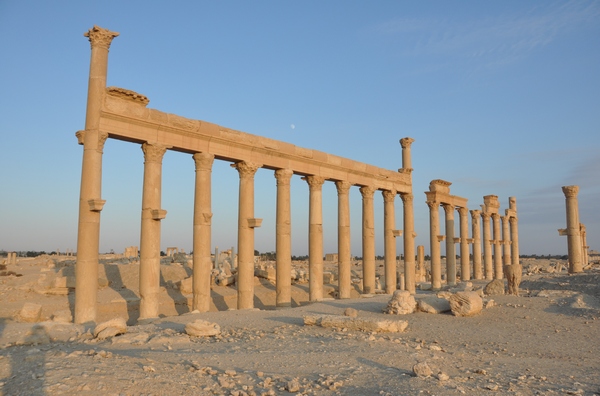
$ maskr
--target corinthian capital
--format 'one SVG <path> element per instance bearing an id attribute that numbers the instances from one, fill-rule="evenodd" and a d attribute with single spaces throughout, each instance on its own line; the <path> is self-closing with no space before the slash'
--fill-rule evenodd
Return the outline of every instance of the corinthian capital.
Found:
<path id="1" fill-rule="evenodd" d="M 413 194 L 411 193 L 401 193 L 400 196 L 404 204 L 408 204 L 413 202 L 414 198 Z"/>
<path id="2" fill-rule="evenodd" d="M 110 46 L 112 41 L 115 37 L 119 36 L 119 32 L 113 32 L 103 28 L 94 25 L 94 27 L 87 32 L 85 32 L 83 36 L 88 37 L 92 48 L 96 47 L 103 48 L 108 50 Z"/>
<path id="3" fill-rule="evenodd" d="M 375 188 L 371 186 L 361 186 L 359 190 L 362 196 L 363 200 L 366 199 L 373 199 L 373 195 L 375 191 Z"/>
<path id="4" fill-rule="evenodd" d="M 437 210 L 437 209 L 440 205 L 441 204 L 437 201 L 431 200 L 433 201 L 427 200 L 426 203 L 430 210 Z"/>
<path id="5" fill-rule="evenodd" d="M 195 168 L 197 171 L 200 170 L 211 170 L 214 160 L 214 156 L 213 154 L 202 152 L 201 152 L 193 154 L 193 158 L 195 162 Z"/>
<path id="6" fill-rule="evenodd" d="M 479 210 L 470 210 L 470 213 L 473 221 L 477 221 L 479 220 L 479 216 L 481 216 L 481 211 Z"/>
<path id="7" fill-rule="evenodd" d="M 397 191 L 393 190 L 383 190 L 382 193 L 383 198 L 385 203 L 394 202 L 395 196 L 396 198 Z"/>
<path id="8" fill-rule="evenodd" d="M 579 186 L 575 185 L 570 185 L 572 186 L 563 186 L 562 188 L 563 194 L 564 192 L 565 197 L 570 198 L 578 196 Z"/>
<path id="9" fill-rule="evenodd" d="M 253 178 L 256 172 L 263 164 L 258 164 L 247 161 L 241 161 L 234 164 L 230 166 L 238 170 L 240 178 Z"/>
<path id="10" fill-rule="evenodd" d="M 289 185 L 293 172 L 291 169 L 277 169 L 274 173 L 274 177 L 275 177 L 277 181 L 277 185 Z"/>
<path id="11" fill-rule="evenodd" d="M 414 139 L 409 137 L 405 137 L 405 138 L 400 139 L 400 143 L 402 148 L 410 148 L 411 144 L 415 141 Z"/>
<path id="12" fill-rule="evenodd" d="M 313 175 L 308 176 L 301 178 L 306 181 L 308 183 L 309 187 L 310 190 L 314 190 L 319 189 L 321 188 L 325 180 L 323 177 L 321 177 Z"/>
<path id="13" fill-rule="evenodd" d="M 150 162 L 161 163 L 164 155 L 168 147 L 164 145 L 151 143 L 142 143 L 142 149 L 144 154 L 145 162 Z"/>
<path id="14" fill-rule="evenodd" d="M 351 183 L 347 181 L 336 181 L 335 183 L 338 194 L 339 195 L 348 194 L 349 190 L 351 186 Z"/>

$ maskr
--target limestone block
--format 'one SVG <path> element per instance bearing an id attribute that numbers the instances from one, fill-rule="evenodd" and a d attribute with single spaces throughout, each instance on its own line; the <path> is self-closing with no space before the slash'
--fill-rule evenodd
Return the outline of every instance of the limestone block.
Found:
<path id="1" fill-rule="evenodd" d="M 435 296 L 428 296 L 417 300 L 417 307 L 418 311 L 427 313 L 438 314 L 450 311 L 451 309 L 449 301 L 446 299 Z"/>
<path id="2" fill-rule="evenodd" d="M 70 310 L 60 310 L 55 312 L 54 312 L 51 317 L 53 322 L 64 323 L 71 323 L 73 320 L 73 318 Z"/>
<path id="3" fill-rule="evenodd" d="M 25 303 L 18 315 L 17 320 L 20 322 L 39 322 L 41 317 L 42 306 L 40 304 L 30 303 Z"/>
<path id="4" fill-rule="evenodd" d="M 218 324 L 209 322 L 204 320 L 199 319 L 192 322 L 186 324 L 185 329 L 186 333 L 190 336 L 196 337 L 200 337 L 215 336 L 220 334 L 220 327 Z"/>
<path id="5" fill-rule="evenodd" d="M 487 295 L 501 295 L 505 294 L 504 281 L 503 279 L 494 279 L 486 285 L 484 289 L 484 293 Z"/>
<path id="6" fill-rule="evenodd" d="M 97 338 L 101 340 L 118 335 L 118 334 L 122 334 L 127 332 L 127 328 L 126 319 L 119 317 L 107 321 L 99 324 L 94 328 L 93 335 Z"/>
<path id="7" fill-rule="evenodd" d="M 449 301 L 452 313 L 456 316 L 472 316 L 480 313 L 483 308 L 483 301 L 477 292 L 458 292 L 451 297 Z"/>
<path id="8" fill-rule="evenodd" d="M 189 294 L 193 293 L 193 277 L 189 277 L 184 279 L 179 282 L 179 289 L 182 294 Z"/>
<path id="9" fill-rule="evenodd" d="M 330 315 L 308 315 L 303 317 L 304 325 L 314 325 L 324 327 L 361 331 L 380 332 L 402 332 L 408 327 L 408 322 L 401 320 L 384 320 L 363 318 L 359 319 L 346 316 Z"/>
<path id="10" fill-rule="evenodd" d="M 276 272 L 275 268 L 271 267 L 267 267 L 269 268 L 261 269 L 256 269 L 254 274 L 258 277 L 274 281 L 276 280 Z"/>
<path id="11" fill-rule="evenodd" d="M 323 275 L 323 283 L 326 284 L 333 284 L 335 281 L 335 277 L 333 273 L 329 272 L 324 272 Z"/>
<path id="12" fill-rule="evenodd" d="M 401 290 L 396 290 L 388 303 L 387 307 L 383 311 L 384 313 L 401 315 L 405 314 L 409 314 L 415 312 L 417 304 L 414 297 L 409 291 Z"/>
<path id="13" fill-rule="evenodd" d="M 471 291 L 473 290 L 473 286 L 472 282 L 466 281 L 468 282 L 462 282 L 458 283 L 455 287 L 449 289 L 449 291 L 453 293 L 467 291 Z"/>

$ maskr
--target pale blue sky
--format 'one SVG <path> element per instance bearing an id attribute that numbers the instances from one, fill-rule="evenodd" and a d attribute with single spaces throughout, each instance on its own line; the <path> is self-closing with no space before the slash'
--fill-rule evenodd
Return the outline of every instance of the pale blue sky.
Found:
<path id="1" fill-rule="evenodd" d="M 522 254 L 566 254 L 566 238 L 558 236 L 557 229 L 565 227 L 565 202 L 560 186 L 578 183 L 581 221 L 587 225 L 589 246 L 600 250 L 600 34 L 600 1 L 421 1 L 186 1 L 172 2 L 144 1 L 54 2 L 0 0 L 0 250 L 62 250 L 75 248 L 82 150 L 73 134 L 84 127 L 90 46 L 83 33 L 95 24 L 119 32 L 110 49 L 108 84 L 133 90 L 150 97 L 149 107 L 331 153 L 389 169 L 401 168 L 400 137 L 411 136 L 416 140 L 412 147 L 416 240 L 429 251 L 428 214 L 424 192 L 433 178 L 452 182 L 451 193 L 467 198 L 471 209 L 479 208 L 485 194 L 498 195 L 504 212 L 510 195 L 517 197 L 520 226 L 520 245 Z M 126 246 L 139 245 L 143 156 L 139 145 L 110 140 L 105 145 L 102 198 L 108 200 L 102 213 L 101 250 L 121 252 Z M 177 246 L 191 250 L 194 166 L 190 155 L 168 152 L 163 161 L 163 208 L 169 212 L 162 224 L 162 248 Z M 227 163 L 216 161 L 213 172 L 213 245 L 224 249 L 236 244 L 238 174 Z M 265 220 L 256 233 L 256 248 L 261 251 L 275 250 L 275 181 L 272 171 L 260 170 L 256 176 L 256 216 Z M 293 254 L 307 254 L 308 187 L 297 175 L 292 180 Z M 325 252 L 336 252 L 337 201 L 334 183 L 324 184 Z M 352 255 L 361 255 L 361 198 L 357 186 L 351 190 Z M 379 193 L 375 201 L 377 253 L 382 254 L 383 203 Z M 402 229 L 402 201 L 396 200 L 396 228 Z"/>

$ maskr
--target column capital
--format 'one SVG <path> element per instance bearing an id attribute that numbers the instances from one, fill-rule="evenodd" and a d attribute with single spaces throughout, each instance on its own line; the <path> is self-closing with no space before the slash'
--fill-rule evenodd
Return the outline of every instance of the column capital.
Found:
<path id="1" fill-rule="evenodd" d="M 453 205 L 445 203 L 442 203 L 442 206 L 447 215 L 452 214 L 453 214 L 455 206 Z"/>
<path id="2" fill-rule="evenodd" d="M 434 210 L 438 208 L 440 205 L 441 204 L 437 201 L 431 201 L 427 200 L 426 203 L 430 210 Z"/>
<path id="3" fill-rule="evenodd" d="M 141 147 L 144 154 L 145 161 L 146 163 L 153 162 L 161 164 L 164 155 L 166 150 L 170 147 L 160 144 L 144 142 Z"/>
<path id="4" fill-rule="evenodd" d="M 411 193 L 400 193 L 400 196 L 404 204 L 408 204 L 413 202 L 414 198 L 413 194 Z"/>
<path id="5" fill-rule="evenodd" d="M 473 220 L 476 221 L 479 217 L 482 214 L 480 210 L 470 210 L 470 214 L 471 214 Z"/>
<path id="6" fill-rule="evenodd" d="M 352 185 L 350 182 L 346 181 L 336 181 L 335 183 L 338 194 L 339 195 L 349 194 L 349 190 Z"/>
<path id="7" fill-rule="evenodd" d="M 510 216 L 509 221 L 510 224 L 517 224 L 518 220 L 518 218 L 514 216 Z"/>
<path id="8" fill-rule="evenodd" d="M 414 139 L 409 137 L 405 137 L 405 138 L 400 139 L 400 144 L 402 148 L 410 148 L 411 144 L 416 140 Z"/>
<path id="9" fill-rule="evenodd" d="M 372 186 L 361 186 L 359 189 L 363 199 L 372 199 L 375 191 L 375 188 Z"/>
<path id="10" fill-rule="evenodd" d="M 197 171 L 200 170 L 211 170 L 215 158 L 213 154 L 203 152 L 199 152 L 192 155 L 193 158 L 195 162 L 195 168 Z"/>
<path id="11" fill-rule="evenodd" d="M 274 177 L 275 177 L 277 181 L 277 185 L 289 185 L 293 172 L 291 169 L 277 169 L 274 173 Z"/>
<path id="12" fill-rule="evenodd" d="M 564 186 L 563 185 L 562 190 L 566 198 L 567 197 L 568 198 L 577 197 L 579 189 L 579 186 L 575 185 L 570 185 L 572 186 Z"/>
<path id="13" fill-rule="evenodd" d="M 491 215 L 490 213 L 483 211 L 482 210 L 481 215 L 482 219 L 485 221 L 490 219 Z"/>
<path id="14" fill-rule="evenodd" d="M 92 48 L 96 47 L 101 48 L 108 50 L 110 46 L 112 41 L 115 37 L 119 36 L 119 32 L 113 32 L 95 25 L 90 30 L 84 33 L 84 37 L 88 37 Z"/>
<path id="15" fill-rule="evenodd" d="M 497 219 L 501 217 L 498 213 L 491 213 L 490 215 L 492 218 L 493 219 L 497 221 Z"/>
<path id="16" fill-rule="evenodd" d="M 311 190 L 321 189 L 321 188 L 324 183 L 325 179 L 322 177 L 317 176 L 313 175 L 309 175 L 302 178 L 302 180 L 304 180 L 308 183 L 310 191 Z"/>
<path id="17" fill-rule="evenodd" d="M 253 178 L 256 172 L 262 165 L 247 161 L 240 161 L 230 165 L 231 167 L 236 169 L 239 173 L 240 178 Z"/>
<path id="18" fill-rule="evenodd" d="M 382 190 L 382 194 L 384 201 L 384 202 L 388 203 L 389 202 L 394 202 L 397 192 L 394 190 Z"/>
<path id="19" fill-rule="evenodd" d="M 457 210 L 460 216 L 467 216 L 469 212 L 468 208 L 464 207 L 458 207 Z"/>

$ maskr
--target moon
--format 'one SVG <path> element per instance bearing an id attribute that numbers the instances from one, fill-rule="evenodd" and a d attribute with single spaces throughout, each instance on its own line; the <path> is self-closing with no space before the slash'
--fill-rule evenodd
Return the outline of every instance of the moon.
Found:
<path id="1" fill-rule="evenodd" d="M 290 127 L 293 131 L 295 129 L 295 125 L 293 124 L 291 124 Z"/>

